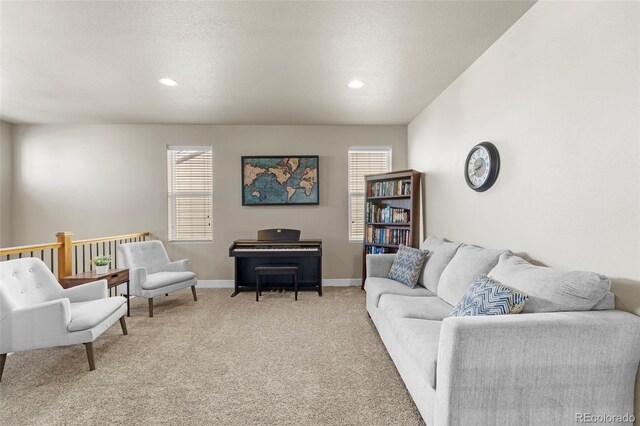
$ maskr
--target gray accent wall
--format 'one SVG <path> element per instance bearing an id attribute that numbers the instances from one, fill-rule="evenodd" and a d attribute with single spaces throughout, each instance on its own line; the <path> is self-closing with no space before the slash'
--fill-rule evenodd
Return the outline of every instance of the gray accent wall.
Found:
<path id="1" fill-rule="evenodd" d="M 348 242 L 347 150 L 350 145 L 391 146 L 394 169 L 406 169 L 406 126 L 302 126 L 146 125 L 14 125 L 14 167 L 13 244 L 20 245 L 54 241 L 57 231 L 72 231 L 77 239 L 149 231 L 163 241 L 167 240 L 167 202 L 166 145 L 211 145 L 213 149 L 214 184 L 213 243 L 176 243 L 166 245 L 172 259 L 190 258 L 199 279 L 233 280 L 233 261 L 228 256 L 228 248 L 235 239 L 255 238 L 257 229 L 280 227 L 300 228 L 303 238 L 322 238 L 324 246 L 324 279 L 358 278 L 361 271 L 361 245 Z M 240 159 L 241 155 L 275 155 L 316 154 L 320 156 L 320 206 L 281 206 L 241 207 L 241 180 Z"/>

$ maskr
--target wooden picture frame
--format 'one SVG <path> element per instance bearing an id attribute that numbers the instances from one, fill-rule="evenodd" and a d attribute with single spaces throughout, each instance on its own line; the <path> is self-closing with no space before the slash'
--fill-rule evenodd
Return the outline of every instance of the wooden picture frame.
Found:
<path id="1" fill-rule="evenodd" d="M 241 194 L 243 206 L 303 205 L 319 205 L 319 155 L 277 155 L 275 156 L 241 156 Z"/>

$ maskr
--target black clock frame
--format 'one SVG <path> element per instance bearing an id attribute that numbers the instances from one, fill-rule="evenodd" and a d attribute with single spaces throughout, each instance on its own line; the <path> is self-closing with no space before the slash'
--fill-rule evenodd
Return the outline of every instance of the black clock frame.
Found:
<path id="1" fill-rule="evenodd" d="M 473 147 L 470 151 L 466 159 L 464 166 L 464 174 L 467 185 L 476 192 L 483 192 L 491 188 L 497 179 L 500 167 L 500 157 L 497 148 L 490 142 L 481 142 Z M 468 164 L 473 152 L 479 148 L 482 147 L 486 149 L 489 155 L 491 164 L 489 175 L 483 185 L 476 187 L 470 181 L 468 174 Z"/>

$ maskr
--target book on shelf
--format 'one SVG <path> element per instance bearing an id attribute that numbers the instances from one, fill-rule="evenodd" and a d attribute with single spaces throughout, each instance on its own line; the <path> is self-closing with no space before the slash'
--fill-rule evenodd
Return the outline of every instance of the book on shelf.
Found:
<path id="1" fill-rule="evenodd" d="M 372 182 L 368 187 L 368 197 L 375 197 L 398 196 L 404 195 L 408 196 L 411 195 L 411 182 L 404 180 L 389 180 L 391 181 L 376 182 Z"/>
<path id="2" fill-rule="evenodd" d="M 404 229 L 381 228 L 369 225 L 366 230 L 366 243 L 374 243 L 388 245 L 411 245 L 410 236 L 410 230 Z"/>
<path id="3" fill-rule="evenodd" d="M 367 246 L 365 249 L 365 253 L 368 254 L 381 254 L 394 253 L 396 249 L 392 249 L 387 247 L 371 246 Z"/>
<path id="4" fill-rule="evenodd" d="M 367 202 L 365 207 L 366 211 L 365 218 L 366 216 L 366 222 L 371 223 L 401 223 L 405 224 L 410 222 L 410 212 L 408 209 L 392 207 L 392 206 L 381 207 L 371 202 Z"/>

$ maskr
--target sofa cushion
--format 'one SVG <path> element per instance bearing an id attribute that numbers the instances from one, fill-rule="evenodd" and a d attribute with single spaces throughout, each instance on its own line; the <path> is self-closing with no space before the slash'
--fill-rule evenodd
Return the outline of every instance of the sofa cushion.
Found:
<path id="1" fill-rule="evenodd" d="M 67 331 L 79 331 L 89 329 L 99 324 L 117 310 L 121 306 L 126 303 L 126 298 L 119 296 L 113 297 L 89 301 L 70 303 L 70 321 L 67 327 Z"/>
<path id="2" fill-rule="evenodd" d="M 596 303 L 596 305 L 591 309 L 594 310 L 611 310 L 615 309 L 615 295 L 612 291 L 608 291 L 602 299 Z"/>
<path id="3" fill-rule="evenodd" d="M 384 294 L 392 294 L 408 296 L 429 296 L 433 297 L 436 295 L 423 287 L 418 287 L 410 288 L 396 281 L 387 278 L 369 277 L 365 283 L 366 296 L 369 302 L 373 306 L 378 307 L 380 297 Z"/>
<path id="4" fill-rule="evenodd" d="M 158 272 L 147 276 L 147 280 L 142 284 L 142 288 L 147 290 L 151 290 L 186 281 L 195 278 L 195 273 L 188 271 L 182 272 Z"/>
<path id="5" fill-rule="evenodd" d="M 521 312 L 529 296 L 505 286 L 498 282 L 484 275 L 479 275 L 467 292 L 451 313 L 451 316 L 475 316 L 516 314 Z"/>
<path id="6" fill-rule="evenodd" d="M 442 322 L 409 318 L 403 318 L 397 320 L 394 325 L 399 346 L 406 352 L 411 361 L 415 366 L 414 371 L 425 379 L 431 388 L 436 389 L 436 380 L 438 349 L 440 331 Z"/>
<path id="7" fill-rule="evenodd" d="M 437 292 L 437 286 L 443 271 L 454 256 L 461 243 L 448 242 L 436 237 L 430 236 L 422 243 L 421 248 L 428 251 L 427 258 L 423 271 L 417 283 L 423 286 L 433 292 Z"/>
<path id="8" fill-rule="evenodd" d="M 510 254 L 505 254 L 500 257 L 498 265 L 489 272 L 489 276 L 514 289 L 525 293 L 530 296 L 523 311 L 528 313 L 541 312 L 574 311 L 591 310 L 599 301 L 603 299 L 610 288 L 610 282 L 607 277 L 591 272 L 577 271 L 567 272 L 551 268 L 533 265 L 520 257 Z"/>
<path id="9" fill-rule="evenodd" d="M 395 280 L 409 287 L 413 288 L 417 282 L 421 274 L 428 251 L 409 247 L 401 244 L 394 259 L 388 278 Z"/>
<path id="10" fill-rule="evenodd" d="M 381 296 L 378 306 L 380 310 L 387 318 L 392 325 L 397 320 L 403 318 L 408 318 L 432 320 L 442 320 L 451 314 L 453 307 L 438 297 L 414 297 L 389 294 L 386 294 Z"/>
<path id="11" fill-rule="evenodd" d="M 501 250 L 487 249 L 466 244 L 462 244 L 458 249 L 456 253 L 442 273 L 437 289 L 437 295 L 453 306 L 459 302 L 472 284 L 474 280 L 477 276 L 482 274 L 487 275 L 492 268 L 496 266 L 501 255 L 509 251 Z"/>

